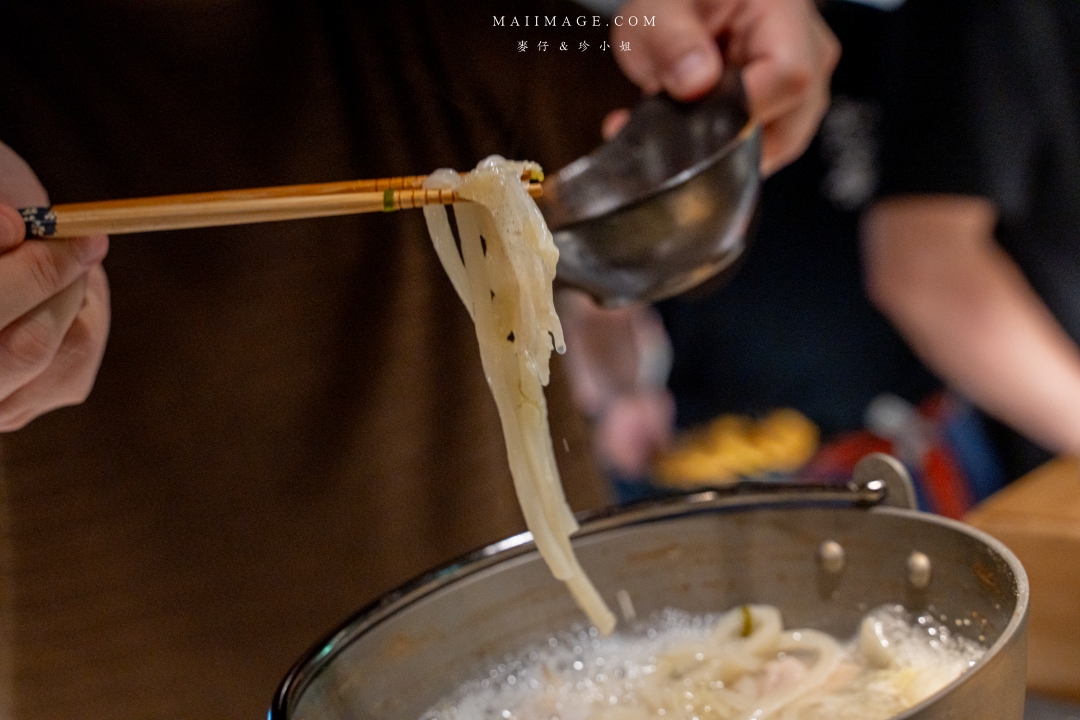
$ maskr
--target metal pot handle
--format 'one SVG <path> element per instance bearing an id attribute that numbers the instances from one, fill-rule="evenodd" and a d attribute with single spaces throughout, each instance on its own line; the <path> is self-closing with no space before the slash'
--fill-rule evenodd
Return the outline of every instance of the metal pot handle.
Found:
<path id="1" fill-rule="evenodd" d="M 913 510 L 918 510 L 917 498 L 911 477 L 904 465 L 893 456 L 878 451 L 862 457 L 853 469 L 852 483 L 861 488 L 877 489 L 879 483 L 883 484 L 885 492 L 884 498 L 878 504 Z"/>
<path id="2" fill-rule="evenodd" d="M 739 505 L 761 502 L 772 504 L 799 503 L 846 503 L 859 507 L 887 506 L 913 510 L 918 510 L 915 489 L 909 473 L 903 464 L 894 457 L 885 453 L 875 452 L 865 456 L 856 463 L 849 481 L 843 484 L 812 482 L 743 482 L 728 488 L 709 489 L 689 496 L 690 501 L 721 505 Z"/>
<path id="3" fill-rule="evenodd" d="M 778 505 L 829 504 L 859 507 L 887 506 L 912 510 L 918 509 L 914 487 L 908 471 L 897 459 L 884 453 L 872 453 L 863 457 L 855 466 L 851 480 L 843 484 L 812 482 L 742 482 L 732 486 L 708 489 L 658 500 L 647 500 L 629 505 L 611 507 L 577 515 L 584 525 L 578 536 L 605 529 L 610 523 L 623 524 L 636 521 L 650 521 L 672 514 L 690 513 L 715 508 L 732 508 L 756 505 Z"/>

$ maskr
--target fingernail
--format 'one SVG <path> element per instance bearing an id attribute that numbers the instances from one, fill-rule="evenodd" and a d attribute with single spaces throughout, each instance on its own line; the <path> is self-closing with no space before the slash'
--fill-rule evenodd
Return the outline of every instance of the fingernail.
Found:
<path id="1" fill-rule="evenodd" d="M 101 261 L 106 255 L 108 251 L 108 237 L 103 235 L 94 235 L 76 239 L 76 249 L 77 255 L 81 263 L 85 266 L 91 266 Z"/>
<path id="2" fill-rule="evenodd" d="M 712 64 L 706 54 L 701 51 L 694 51 L 679 60 L 670 73 L 672 89 L 680 93 L 689 93 L 703 91 L 712 78 Z"/>

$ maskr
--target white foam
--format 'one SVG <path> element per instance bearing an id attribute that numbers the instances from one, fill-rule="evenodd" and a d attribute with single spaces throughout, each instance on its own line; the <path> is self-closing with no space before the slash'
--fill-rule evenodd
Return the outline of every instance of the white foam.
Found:
<path id="1" fill-rule="evenodd" d="M 564 633 L 550 638 L 546 643 L 505 658 L 483 677 L 468 683 L 424 714 L 421 720 L 593 720 L 597 718 L 631 720 L 650 718 L 716 720 L 739 716 L 734 709 L 702 705 L 701 686 L 675 680 L 657 696 L 657 661 L 667 654 L 708 643 L 719 616 L 666 611 L 649 624 L 602 639 L 595 628 Z M 857 637 L 845 644 L 840 665 L 823 687 L 818 688 L 768 716 L 793 720 L 857 718 L 862 719 L 889 718 L 949 683 L 980 658 L 985 648 L 950 629 L 946 621 L 938 621 L 933 614 L 913 618 L 897 606 L 885 606 L 866 615 L 888 647 L 889 666 L 868 661 Z M 792 658 L 781 653 L 768 664 L 728 687 L 745 693 L 748 684 L 762 687 L 791 672 Z M 724 683 L 715 680 L 710 687 L 720 693 Z"/>

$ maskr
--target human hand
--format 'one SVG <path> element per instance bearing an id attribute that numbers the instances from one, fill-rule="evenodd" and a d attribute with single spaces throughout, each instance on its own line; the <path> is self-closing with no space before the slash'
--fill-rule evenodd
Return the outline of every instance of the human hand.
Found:
<path id="1" fill-rule="evenodd" d="M 0 143 L 0 328 L 0 432 L 19 429 L 38 416 L 55 408 L 81 403 L 90 392 L 103 356 L 110 320 L 108 284 L 101 263 L 108 250 L 108 236 L 101 235 L 61 240 L 25 240 L 25 227 L 17 207 L 49 205 L 47 195 L 30 168 L 10 148 Z"/>
<path id="2" fill-rule="evenodd" d="M 595 451 L 601 464 L 627 477 L 640 477 L 646 475 L 655 454 L 666 447 L 672 438 L 675 412 L 674 401 L 665 385 L 671 362 L 671 347 L 661 321 L 651 308 L 636 305 L 612 310 L 597 307 L 585 294 L 566 289 L 557 295 L 557 307 L 563 327 L 567 348 L 565 362 L 575 405 L 593 420 Z"/>
<path id="3" fill-rule="evenodd" d="M 812 139 L 829 103 L 829 81 L 840 55 L 840 45 L 810 0 L 629 0 L 618 13 L 623 17 L 655 17 L 655 25 L 615 25 L 611 44 L 616 48 L 628 41 L 630 51 L 615 51 L 615 56 L 625 74 L 648 94 L 664 90 L 681 101 L 703 96 L 718 80 L 725 62 L 742 68 L 742 77 L 752 119 L 762 127 L 762 173 L 768 175 L 801 156 Z M 626 120 L 624 112 L 605 121 L 606 134 Z"/>
<path id="4" fill-rule="evenodd" d="M 672 441 L 674 432 L 675 408 L 674 399 L 665 387 L 640 390 L 615 397 L 596 420 L 594 431 L 595 450 L 602 465 L 617 472 L 625 478 L 639 478 L 647 476 L 658 453 L 668 448 Z"/>

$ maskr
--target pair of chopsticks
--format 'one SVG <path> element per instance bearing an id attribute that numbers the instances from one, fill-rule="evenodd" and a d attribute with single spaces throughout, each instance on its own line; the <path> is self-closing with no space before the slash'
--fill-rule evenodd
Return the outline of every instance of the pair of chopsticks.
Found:
<path id="1" fill-rule="evenodd" d="M 375 212 L 388 212 L 437 204 L 451 204 L 460 200 L 454 190 L 426 190 L 422 187 L 426 176 L 406 176 L 389 178 L 263 188 L 57 205 L 45 208 L 24 208 L 20 210 L 26 225 L 26 236 L 36 238 L 59 238 L 98 234 L 121 234 L 165 230 L 219 226 Z M 532 197 L 542 196 L 541 176 L 533 177 L 526 174 L 521 179 Z"/>

